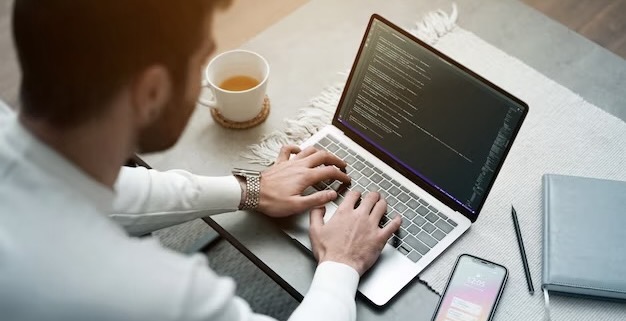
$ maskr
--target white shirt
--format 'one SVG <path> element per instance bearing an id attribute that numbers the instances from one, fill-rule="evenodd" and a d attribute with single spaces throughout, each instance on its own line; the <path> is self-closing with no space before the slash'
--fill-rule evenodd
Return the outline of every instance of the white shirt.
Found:
<path id="1" fill-rule="evenodd" d="M 158 172 L 141 168 L 123 168 L 113 191 L 93 180 L 63 157 L 39 141 L 20 125 L 15 115 L 3 115 L 0 109 L 0 320 L 133 320 L 265 320 L 270 318 L 253 313 L 246 302 L 235 296 L 235 283 L 229 278 L 217 276 L 209 267 L 206 258 L 200 254 L 187 256 L 165 249 L 153 239 L 139 239 L 130 237 L 197 218 L 200 212 L 221 213 L 235 210 L 240 200 L 240 186 L 234 177 L 202 177 L 183 171 Z M 349 266 L 333 262 L 319 264 L 307 295 L 289 320 L 356 320 L 356 311 L 354 299 L 359 277 L 357 272 Z"/>

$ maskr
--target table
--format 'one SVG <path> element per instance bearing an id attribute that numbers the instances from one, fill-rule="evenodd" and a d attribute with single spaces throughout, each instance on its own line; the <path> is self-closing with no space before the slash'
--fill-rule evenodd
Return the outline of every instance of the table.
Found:
<path id="1" fill-rule="evenodd" d="M 309 99 L 318 95 L 323 88 L 339 78 L 336 72 L 349 70 L 370 15 L 377 12 L 401 26 L 409 26 L 427 12 L 436 9 L 451 10 L 451 0 L 420 1 L 410 0 L 377 1 L 373 0 L 311 0 L 310 2 L 244 45 L 243 48 L 258 52 L 268 59 L 271 69 L 268 91 L 273 110 L 265 124 L 245 132 L 223 129 L 212 121 L 208 109 L 198 108 L 180 142 L 171 151 L 143 158 L 155 168 L 162 170 L 181 168 L 203 175 L 226 175 L 232 167 L 251 167 L 238 157 L 247 145 L 257 142 L 262 135 L 283 127 L 282 119 L 294 116 L 300 107 L 304 107 Z M 460 16 L 458 24 L 572 90 L 594 104 L 626 121 L 626 96 L 622 93 L 626 85 L 626 64 L 624 60 L 591 42 L 515 0 L 467 0 L 459 3 Z M 314 272 L 315 263 L 312 257 L 278 229 L 271 220 L 257 214 L 239 211 L 204 219 L 216 230 L 295 297 L 300 298 L 306 293 Z M 357 311 L 359 320 L 430 320 L 439 297 L 416 279 L 383 308 L 376 308 L 357 295 Z"/>

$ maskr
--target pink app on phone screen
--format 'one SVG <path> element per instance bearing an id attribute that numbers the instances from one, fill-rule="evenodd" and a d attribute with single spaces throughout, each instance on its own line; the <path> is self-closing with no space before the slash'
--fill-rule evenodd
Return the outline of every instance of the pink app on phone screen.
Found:
<path id="1" fill-rule="evenodd" d="M 505 284 L 508 272 L 505 267 L 479 258 L 464 254 L 460 256 L 453 271 L 434 317 L 433 320 L 438 321 L 484 321 L 491 320 L 494 311 Z"/>

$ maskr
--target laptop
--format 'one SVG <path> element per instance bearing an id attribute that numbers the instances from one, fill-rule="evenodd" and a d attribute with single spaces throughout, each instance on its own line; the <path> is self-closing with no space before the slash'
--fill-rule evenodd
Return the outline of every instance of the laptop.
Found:
<path id="1" fill-rule="evenodd" d="M 304 192 L 309 193 L 324 189 L 337 189 L 340 193 L 337 200 L 326 205 L 325 221 L 330 219 L 348 190 L 380 192 L 388 202 L 388 211 L 379 226 L 384 226 L 393 216 L 402 215 L 402 227 L 387 243 L 378 261 L 362 278 L 358 288 L 361 294 L 377 306 L 384 305 L 411 281 L 456 240 L 476 221 L 514 139 L 528 111 L 526 104 L 375 13 L 370 20 L 332 122 L 302 144 L 302 149 L 310 146 L 329 151 L 348 162 L 347 172 L 353 181 L 347 188 L 337 181 L 320 183 Z M 281 227 L 287 234 L 310 250 L 311 246 L 308 234 L 309 218 L 305 213 L 282 223 Z"/>

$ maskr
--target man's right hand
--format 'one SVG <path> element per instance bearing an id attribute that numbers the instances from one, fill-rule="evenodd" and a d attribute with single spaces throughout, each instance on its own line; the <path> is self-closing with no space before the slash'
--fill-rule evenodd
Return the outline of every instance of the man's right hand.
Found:
<path id="1" fill-rule="evenodd" d="M 351 266 L 362 276 L 377 260 L 388 239 L 397 231 L 401 224 L 401 218 L 399 214 L 382 229 L 378 225 L 387 208 L 387 202 L 381 198 L 379 193 L 371 192 L 364 196 L 358 207 L 354 208 L 361 195 L 357 192 L 349 192 L 346 197 L 333 216 L 328 222 L 324 223 L 323 219 L 325 212 L 325 207 L 312 209 L 310 215 L 310 237 L 314 254 L 319 263 L 330 261 L 341 263 Z"/>

